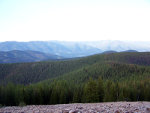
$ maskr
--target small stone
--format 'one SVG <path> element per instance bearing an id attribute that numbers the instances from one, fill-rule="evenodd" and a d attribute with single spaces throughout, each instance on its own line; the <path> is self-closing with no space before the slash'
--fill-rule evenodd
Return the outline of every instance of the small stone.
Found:
<path id="1" fill-rule="evenodd" d="M 146 108 L 147 111 L 150 111 L 150 108 Z"/>
<path id="2" fill-rule="evenodd" d="M 69 113 L 82 113 L 80 111 L 76 110 L 73 110 L 69 111 Z"/>
<path id="3" fill-rule="evenodd" d="M 150 108 L 146 108 L 146 113 L 150 113 Z"/>
<path id="4" fill-rule="evenodd" d="M 118 110 L 116 110 L 115 113 L 122 113 Z"/>
<path id="5" fill-rule="evenodd" d="M 69 110 L 63 110 L 62 113 L 69 113 Z"/>
<path id="6" fill-rule="evenodd" d="M 83 107 L 79 107 L 78 109 L 83 109 Z"/>

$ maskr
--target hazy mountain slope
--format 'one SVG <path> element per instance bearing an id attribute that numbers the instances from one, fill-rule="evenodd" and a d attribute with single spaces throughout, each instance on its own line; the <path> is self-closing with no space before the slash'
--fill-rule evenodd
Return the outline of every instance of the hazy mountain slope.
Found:
<path id="1" fill-rule="evenodd" d="M 35 51 L 27 51 L 13 50 L 14 51 L 3 52 L 5 51 L 0 51 L 0 63 L 12 63 L 27 62 L 33 62 L 47 60 L 55 60 L 63 58 L 61 57 L 56 55 L 46 54 L 41 52 Z"/>
<path id="2" fill-rule="evenodd" d="M 68 58 L 79 57 L 91 55 L 101 53 L 105 51 L 116 51 L 120 52 L 122 51 L 133 50 L 141 52 L 145 52 L 150 51 L 150 42 L 139 42 L 129 41 L 107 40 L 100 40 L 102 41 L 98 41 L 80 42 L 76 42 L 58 41 L 40 41 L 22 42 L 1 42 L 0 45 L 0 51 L 4 51 L 19 50 L 28 50 L 39 51 L 47 53 L 56 55 L 61 56 Z"/>
<path id="3" fill-rule="evenodd" d="M 28 50 L 39 51 L 47 53 L 56 55 L 70 58 L 73 57 L 77 57 L 86 56 L 98 53 L 102 52 L 101 51 L 100 49 L 86 45 L 87 44 L 82 44 L 74 42 L 75 43 L 65 42 L 66 43 L 59 41 L 61 42 L 57 41 L 34 41 L 30 42 L 1 42 L 0 45 L 0 51 L 4 51 L 19 50 Z M 71 47 L 70 45 L 71 43 Z"/>
<path id="4" fill-rule="evenodd" d="M 95 55 L 87 57 L 76 59 L 69 60 L 65 61 L 58 61 L 48 62 L 28 63 L 10 64 L 0 64 L 0 82 L 6 82 L 6 83 L 10 81 L 16 83 L 26 84 L 38 82 L 42 80 L 48 79 L 51 78 L 55 78 L 64 74 L 67 73 L 78 70 L 79 69 L 86 68 L 87 66 L 93 66 L 97 64 L 95 63 L 99 63 L 99 65 L 103 65 L 106 66 L 102 63 L 107 62 L 113 62 L 120 63 L 133 64 L 146 65 L 150 65 L 150 53 L 127 53 L 123 53 L 123 52 L 121 53 L 103 54 L 99 55 Z M 99 68 L 96 69 L 99 70 Z M 92 67 L 90 68 L 93 69 Z"/>
<path id="5" fill-rule="evenodd" d="M 124 52 L 139 52 L 135 50 L 127 50 L 125 51 L 121 51 Z"/>
<path id="6" fill-rule="evenodd" d="M 112 50 L 120 52 L 120 51 L 133 50 L 139 51 L 141 52 L 150 51 L 150 42 L 138 41 L 127 41 L 111 40 L 100 40 L 102 41 L 97 41 L 83 42 L 84 45 L 85 43 L 90 46 L 94 47 L 99 48 L 103 51 L 107 51 Z"/>
<path id="7" fill-rule="evenodd" d="M 106 54 L 117 53 L 117 51 L 112 51 L 114 50 L 111 51 L 110 49 L 109 51 L 105 51 L 101 53 L 104 54 Z"/>

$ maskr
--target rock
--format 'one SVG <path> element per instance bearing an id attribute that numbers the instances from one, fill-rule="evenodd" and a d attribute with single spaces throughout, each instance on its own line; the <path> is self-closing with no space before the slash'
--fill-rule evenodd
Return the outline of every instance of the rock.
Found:
<path id="1" fill-rule="evenodd" d="M 69 113 L 69 110 L 63 110 L 62 113 Z"/>
<path id="2" fill-rule="evenodd" d="M 78 109 L 83 109 L 83 107 L 78 107 Z"/>
<path id="3" fill-rule="evenodd" d="M 115 113 L 122 113 L 118 110 L 116 110 Z"/>
<path id="4" fill-rule="evenodd" d="M 150 108 L 146 108 L 146 113 L 150 113 Z"/>
<path id="5" fill-rule="evenodd" d="M 71 113 L 83 113 L 77 110 L 72 110 L 68 112 Z"/>

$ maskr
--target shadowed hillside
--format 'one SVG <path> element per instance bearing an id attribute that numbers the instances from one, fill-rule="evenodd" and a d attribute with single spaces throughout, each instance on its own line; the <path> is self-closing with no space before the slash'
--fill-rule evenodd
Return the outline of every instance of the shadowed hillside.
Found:
<path id="1" fill-rule="evenodd" d="M 26 51 L 14 50 L 13 51 L 9 51 L 7 52 L 1 51 L 0 54 L 0 63 L 12 63 L 27 62 L 34 62 L 48 60 L 55 60 L 62 59 L 63 57 L 55 55 L 43 53 L 38 51 L 28 51 L 30 50 Z"/>

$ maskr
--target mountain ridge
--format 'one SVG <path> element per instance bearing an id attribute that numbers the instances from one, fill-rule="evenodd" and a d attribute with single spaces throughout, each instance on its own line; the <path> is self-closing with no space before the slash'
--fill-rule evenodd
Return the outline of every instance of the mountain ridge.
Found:
<path id="1" fill-rule="evenodd" d="M 19 50 L 29 50 L 38 51 L 42 52 L 56 55 L 61 56 L 67 58 L 82 57 L 91 55 L 96 54 L 102 53 L 106 51 L 110 51 L 110 50 L 119 52 L 124 51 L 133 50 L 141 52 L 146 52 L 150 51 L 150 42 L 127 41 L 111 40 L 103 40 L 99 41 L 90 41 L 76 42 L 58 41 L 39 41 L 21 42 L 10 41 L 6 42 L 0 42 L 0 51 L 4 51 Z"/>
<path id="2" fill-rule="evenodd" d="M 44 52 L 35 51 L 27 50 L 23 51 L 19 50 L 14 50 L 10 51 L 6 51 L 8 52 L 4 51 L 0 51 L 0 63 L 14 63 L 29 62 L 35 62 L 47 60 L 58 60 L 63 58 L 63 57 L 55 55 L 43 53 Z"/>
<path id="3" fill-rule="evenodd" d="M 38 51 L 50 54 L 52 54 L 68 58 L 77 57 L 87 56 L 90 55 L 95 54 L 101 52 L 101 50 L 97 48 L 89 46 L 85 44 L 80 44 L 75 42 L 71 43 L 71 44 L 70 46 L 70 42 L 66 43 L 57 41 L 39 41 L 23 42 L 10 41 L 6 42 L 1 42 L 0 45 L 0 51 L 4 51 L 19 50 L 29 50 Z"/>

